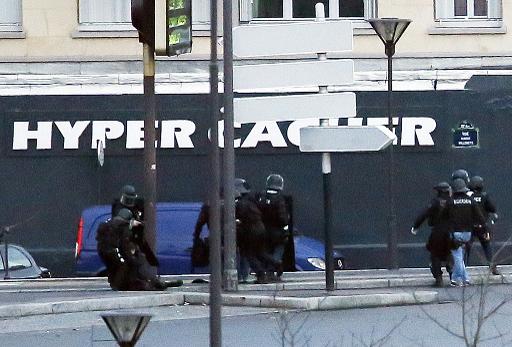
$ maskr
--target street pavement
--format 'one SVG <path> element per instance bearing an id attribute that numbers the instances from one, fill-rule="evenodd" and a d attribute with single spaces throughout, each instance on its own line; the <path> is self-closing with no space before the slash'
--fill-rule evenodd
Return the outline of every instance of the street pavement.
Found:
<path id="1" fill-rule="evenodd" d="M 432 286 L 434 282 L 428 268 L 408 268 L 396 270 L 377 269 L 371 270 L 342 270 L 335 273 L 335 291 L 325 291 L 325 273 L 321 271 L 285 273 L 282 282 L 270 284 L 240 284 L 237 292 L 222 293 L 222 302 L 224 306 L 284 309 L 317 310 L 325 310 L 427 304 L 437 303 L 444 300 L 444 295 L 458 288 L 447 288 L 440 291 Z M 164 279 L 182 279 L 185 284 L 181 287 L 158 292 L 116 292 L 111 290 L 105 278 L 62 278 L 34 280 L 9 280 L 0 282 L 0 317 L 5 319 L 17 317 L 83 312 L 149 308 L 168 306 L 207 305 L 209 301 L 209 283 L 191 283 L 196 279 L 208 280 L 208 275 L 181 275 L 179 276 L 163 276 Z M 489 276 L 487 267 L 469 267 L 475 285 L 483 282 L 495 285 L 512 283 L 512 266 L 501 266 L 502 276 Z M 449 284 L 446 277 L 444 283 Z"/>

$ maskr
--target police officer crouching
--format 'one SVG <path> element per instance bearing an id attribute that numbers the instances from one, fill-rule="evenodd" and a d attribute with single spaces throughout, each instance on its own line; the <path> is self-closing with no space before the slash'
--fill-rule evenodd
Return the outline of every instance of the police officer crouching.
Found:
<path id="1" fill-rule="evenodd" d="M 159 266 L 158 260 L 144 237 L 143 206 L 143 199 L 138 197 L 133 186 L 128 185 L 123 187 L 120 199 L 115 201 L 112 206 L 113 217 L 98 227 L 96 238 L 98 254 L 107 268 L 108 279 L 112 289 L 117 290 L 163 290 L 169 287 L 174 287 L 182 285 L 183 281 L 161 281 L 159 277 L 146 270 L 151 266 Z"/>

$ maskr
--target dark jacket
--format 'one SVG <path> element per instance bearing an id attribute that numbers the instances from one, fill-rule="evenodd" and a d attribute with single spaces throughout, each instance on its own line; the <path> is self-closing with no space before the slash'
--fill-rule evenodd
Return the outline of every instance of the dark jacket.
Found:
<path id="1" fill-rule="evenodd" d="M 450 221 L 452 231 L 472 231 L 474 225 L 486 223 L 481 210 L 472 196 L 468 196 L 465 192 L 455 192 L 450 200 L 449 200 L 447 205 L 448 217 Z"/>
<path id="2" fill-rule="evenodd" d="M 262 218 L 262 213 L 258 207 L 256 198 L 250 194 L 245 194 L 235 200 L 235 206 L 237 238 L 238 244 L 240 248 L 250 247 L 252 242 L 264 242 L 266 234 Z"/>
<path id="3" fill-rule="evenodd" d="M 495 205 L 489 197 L 489 196 L 486 192 L 478 191 L 474 191 L 473 195 L 472 196 L 483 215 L 486 221 L 489 217 L 490 212 L 491 213 L 496 213 L 497 211 Z"/>
<path id="4" fill-rule="evenodd" d="M 432 228 L 431 233 L 427 242 L 426 245 L 427 250 L 437 257 L 443 259 L 449 255 L 451 247 L 452 247 L 450 235 L 451 226 L 447 212 L 448 197 L 437 197 L 432 200 L 428 207 L 421 212 L 416 219 L 413 225 L 414 228 L 419 228 L 423 224 L 425 220 L 428 220 L 428 225 Z"/>
<path id="5" fill-rule="evenodd" d="M 271 243 L 279 243 L 285 241 L 287 234 L 284 228 L 290 223 L 290 215 L 287 206 L 286 198 L 278 191 L 268 189 L 257 197 L 258 202 L 258 206 L 262 213 L 262 219 L 270 239 Z"/>

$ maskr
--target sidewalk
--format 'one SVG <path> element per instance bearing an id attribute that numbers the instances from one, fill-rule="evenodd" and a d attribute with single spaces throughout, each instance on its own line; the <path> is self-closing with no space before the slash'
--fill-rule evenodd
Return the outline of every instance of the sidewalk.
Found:
<path id="1" fill-rule="evenodd" d="M 264 284 L 240 284 L 238 292 L 222 293 L 222 304 L 228 306 L 244 306 L 312 310 L 344 309 L 438 303 L 439 299 L 438 291 L 432 287 L 434 281 L 428 268 L 411 268 L 396 270 L 344 270 L 335 272 L 335 291 L 325 291 L 325 272 L 306 272 L 284 273 L 282 283 Z M 162 276 L 166 279 L 183 279 L 184 286 L 177 288 L 171 288 L 163 292 L 115 292 L 110 289 L 105 278 L 76 278 L 29 280 L 18 281 L 12 280 L 0 282 L 0 318 L 18 317 L 31 315 L 54 314 L 89 311 L 97 311 L 190 304 L 205 305 L 209 303 L 209 283 L 190 283 L 195 279 L 200 278 L 208 281 L 208 275 L 181 275 L 179 276 Z M 487 267 L 469 267 L 473 283 L 480 283 L 484 280 L 493 284 L 512 283 L 512 266 L 500 266 L 503 276 L 488 276 Z"/>

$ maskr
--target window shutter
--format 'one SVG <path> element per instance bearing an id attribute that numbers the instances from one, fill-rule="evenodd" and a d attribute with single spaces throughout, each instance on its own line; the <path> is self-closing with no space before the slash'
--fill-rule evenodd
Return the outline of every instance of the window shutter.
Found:
<path id="1" fill-rule="evenodd" d="M 21 0 L 3 0 L 2 3 L 2 9 L 0 12 L 0 26 L 21 26 Z"/>
<path id="2" fill-rule="evenodd" d="M 502 17 L 502 0 L 489 0 L 488 5 L 488 17 L 494 19 L 501 19 Z"/>
<path id="3" fill-rule="evenodd" d="M 205 30 L 209 30 L 210 20 L 210 0 L 192 0 L 192 19 L 193 29 Z"/>
<path id="4" fill-rule="evenodd" d="M 374 0 L 364 0 L 364 18 L 367 19 L 372 18 L 376 18 L 377 16 L 376 5 L 376 1 Z"/>
<path id="5" fill-rule="evenodd" d="M 454 16 L 454 0 L 435 0 L 435 19 L 440 19 L 453 18 Z"/>
<path id="6" fill-rule="evenodd" d="M 131 23 L 131 2 L 122 0 L 81 0 L 79 6 L 79 19 L 80 23 L 91 24 L 125 23 Z"/>
<path id="7" fill-rule="evenodd" d="M 239 10 L 240 12 L 240 21 L 243 22 L 250 22 L 252 19 L 252 1 L 250 0 L 240 0 L 239 4 L 240 4 Z"/>

